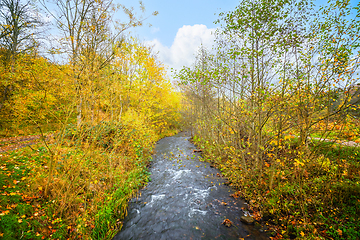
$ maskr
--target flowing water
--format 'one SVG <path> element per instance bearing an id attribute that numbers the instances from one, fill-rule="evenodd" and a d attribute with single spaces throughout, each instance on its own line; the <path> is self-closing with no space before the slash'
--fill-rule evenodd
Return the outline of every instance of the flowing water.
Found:
<path id="1" fill-rule="evenodd" d="M 241 200 L 229 196 L 235 191 L 223 183 L 227 181 L 220 176 L 219 171 L 211 167 L 209 163 L 199 161 L 199 153 L 194 153 L 195 146 L 188 141 L 190 137 L 188 132 L 182 132 L 174 136 L 162 139 L 157 144 L 155 149 L 156 153 L 153 157 L 153 161 L 150 168 L 151 176 L 151 181 L 145 188 L 141 190 L 138 197 L 131 200 L 129 206 L 129 212 L 122 229 L 112 240 L 147 239 L 145 240 L 174 239 L 268 239 L 265 234 L 260 232 L 252 226 L 245 225 L 240 221 L 240 217 L 247 213 L 241 209 L 245 203 Z M 232 223 L 231 227 L 226 227 L 223 223 L 225 219 L 229 219 Z"/>

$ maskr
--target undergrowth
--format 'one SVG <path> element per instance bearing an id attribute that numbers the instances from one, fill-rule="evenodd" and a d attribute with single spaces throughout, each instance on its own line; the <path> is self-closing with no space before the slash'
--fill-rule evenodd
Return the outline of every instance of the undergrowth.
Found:
<path id="1" fill-rule="evenodd" d="M 0 188 L 2 189 L 0 197 L 0 237 L 4 239 L 110 239 L 122 228 L 122 219 L 126 216 L 128 200 L 145 184 L 150 180 L 147 166 L 150 161 L 154 143 L 161 137 L 175 133 L 177 129 L 171 128 L 164 130 L 161 136 L 149 128 L 140 120 L 125 120 L 120 123 L 102 122 L 95 125 L 85 124 L 80 128 L 70 125 L 55 135 L 53 140 L 47 145 L 39 144 L 16 151 L 2 153 L 0 171 Z"/>
<path id="2" fill-rule="evenodd" d="M 251 159 L 249 154 L 246 150 L 236 149 L 230 145 L 220 145 L 195 136 L 194 140 L 203 150 L 204 159 L 216 165 L 229 180 L 235 188 L 239 190 L 238 194 L 249 202 L 250 208 L 255 219 L 259 221 L 265 221 L 273 225 L 278 235 L 272 239 L 292 239 L 296 238 L 305 239 L 360 239 L 360 148 L 345 146 L 328 142 L 317 142 L 309 146 L 310 157 L 305 158 L 304 150 L 296 148 L 298 139 L 290 139 L 282 145 L 282 149 L 276 157 L 273 150 L 275 146 L 269 146 L 268 151 L 262 156 L 263 162 L 260 169 L 256 169 L 244 167 L 243 157 Z"/>

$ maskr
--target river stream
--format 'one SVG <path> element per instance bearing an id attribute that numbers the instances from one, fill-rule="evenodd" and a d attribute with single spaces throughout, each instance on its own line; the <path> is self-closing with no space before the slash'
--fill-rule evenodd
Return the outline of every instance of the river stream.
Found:
<path id="1" fill-rule="evenodd" d="M 145 240 L 181 239 L 270 239 L 253 226 L 244 224 L 240 221 L 240 217 L 249 213 L 241 209 L 245 206 L 244 201 L 229 196 L 235 191 L 225 184 L 226 179 L 222 178 L 220 172 L 208 163 L 199 160 L 200 154 L 194 152 L 195 146 L 189 142 L 189 132 L 182 132 L 174 136 L 165 138 L 157 143 L 150 170 L 151 174 L 151 182 L 139 192 L 138 197 L 131 200 L 129 206 L 129 212 L 122 229 L 112 240 L 147 239 Z M 223 223 L 226 218 L 232 222 L 230 227 L 226 227 Z"/>

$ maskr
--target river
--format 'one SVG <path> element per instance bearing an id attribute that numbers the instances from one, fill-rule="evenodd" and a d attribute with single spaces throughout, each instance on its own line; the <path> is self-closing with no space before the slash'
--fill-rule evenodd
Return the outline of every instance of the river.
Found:
<path id="1" fill-rule="evenodd" d="M 242 209 L 246 203 L 240 199 L 236 199 L 230 196 L 235 191 L 225 184 L 225 180 L 217 169 L 211 167 L 209 163 L 199 160 L 200 154 L 194 152 L 195 146 L 189 142 L 189 132 L 182 132 L 174 136 L 161 139 L 157 144 L 150 169 L 151 175 L 151 182 L 139 192 L 138 196 L 130 201 L 128 216 L 125 218 L 123 228 L 112 240 L 119 240 L 144 239 L 148 240 L 171 239 L 258 239 L 269 239 L 266 235 L 253 226 L 244 224 L 240 221 L 240 217 L 248 213 Z M 231 226 L 227 227 L 223 223 L 225 219 L 231 220 Z"/>

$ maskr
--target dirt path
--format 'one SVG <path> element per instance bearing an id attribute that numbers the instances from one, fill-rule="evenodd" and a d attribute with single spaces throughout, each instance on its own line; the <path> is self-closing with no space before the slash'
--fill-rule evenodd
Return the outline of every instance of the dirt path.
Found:
<path id="1" fill-rule="evenodd" d="M 316 140 L 328 142 L 334 142 L 336 144 L 345 145 L 343 146 L 359 147 L 360 145 L 360 143 L 358 143 L 353 141 L 341 140 L 327 139 L 312 137 L 307 138 L 310 140 Z"/>
<path id="2" fill-rule="evenodd" d="M 19 149 L 28 146 L 33 145 L 40 142 L 41 140 L 41 135 L 32 135 L 28 136 L 21 136 L 15 137 L 1 138 L 0 141 L 0 153 Z M 47 135 L 46 138 L 48 138 L 52 135 Z"/>

